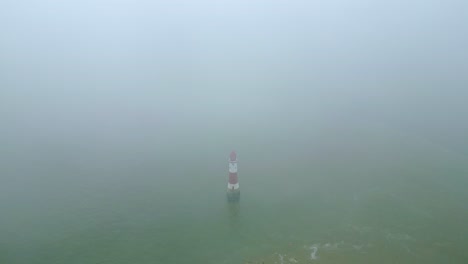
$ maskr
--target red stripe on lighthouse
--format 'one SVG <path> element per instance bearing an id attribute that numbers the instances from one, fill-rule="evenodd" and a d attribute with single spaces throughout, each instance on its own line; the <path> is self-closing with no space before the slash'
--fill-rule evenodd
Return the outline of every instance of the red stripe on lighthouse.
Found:
<path id="1" fill-rule="evenodd" d="M 237 184 L 238 182 L 238 180 L 237 173 L 230 173 L 229 176 L 229 183 L 232 184 Z"/>
<path id="2" fill-rule="evenodd" d="M 230 161 L 232 162 L 236 162 L 237 160 L 237 155 L 235 151 L 232 151 L 230 154 Z"/>

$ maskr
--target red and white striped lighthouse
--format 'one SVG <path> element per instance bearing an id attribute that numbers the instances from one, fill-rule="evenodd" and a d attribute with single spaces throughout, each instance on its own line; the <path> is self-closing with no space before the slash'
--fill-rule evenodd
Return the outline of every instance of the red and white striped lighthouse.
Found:
<path id="1" fill-rule="evenodd" d="M 237 155 L 235 151 L 230 152 L 229 163 L 229 177 L 228 181 L 227 192 L 228 200 L 231 201 L 238 201 L 240 197 L 240 192 L 238 179 L 237 172 Z"/>

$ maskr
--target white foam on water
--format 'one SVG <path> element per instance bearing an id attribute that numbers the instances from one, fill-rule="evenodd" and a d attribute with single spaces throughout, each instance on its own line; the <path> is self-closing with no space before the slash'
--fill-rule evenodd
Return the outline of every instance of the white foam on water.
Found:
<path id="1" fill-rule="evenodd" d="M 295 263 L 299 262 L 297 260 L 293 258 L 289 258 L 289 262 Z"/>
<path id="2" fill-rule="evenodd" d="M 284 264 L 284 256 L 280 254 L 279 255 L 280 259 L 280 263 L 283 264 Z"/>
<path id="3" fill-rule="evenodd" d="M 369 233 L 374 230 L 373 229 L 372 227 L 365 226 L 349 225 L 349 227 L 351 230 L 356 232 L 360 234 L 365 234 Z"/>
<path id="4" fill-rule="evenodd" d="M 416 254 L 411 250 L 410 249 L 407 245 L 402 245 L 402 246 L 409 254 L 415 256 L 419 256 Z"/>
<path id="5" fill-rule="evenodd" d="M 313 245 L 309 248 L 312 250 L 310 257 L 311 257 L 311 260 L 315 260 L 318 259 L 318 256 L 316 255 L 318 250 L 318 246 L 320 245 Z"/>
<path id="6" fill-rule="evenodd" d="M 362 249 L 363 247 L 363 245 L 353 245 L 352 247 L 356 250 L 358 251 Z"/>
<path id="7" fill-rule="evenodd" d="M 279 256 L 280 264 L 284 264 L 284 256 L 287 256 L 285 255 L 280 254 L 276 252 L 274 253 L 277 254 Z"/>
<path id="8" fill-rule="evenodd" d="M 403 233 L 393 233 L 387 232 L 385 236 L 387 240 L 393 240 L 406 241 L 410 241 L 415 240 L 414 238 L 407 234 Z"/>

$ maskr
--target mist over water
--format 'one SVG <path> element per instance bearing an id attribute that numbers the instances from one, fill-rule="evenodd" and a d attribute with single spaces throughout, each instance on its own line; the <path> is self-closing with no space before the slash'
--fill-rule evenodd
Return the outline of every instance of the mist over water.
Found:
<path id="1" fill-rule="evenodd" d="M 462 1 L 393 1 L 388 3 L 372 1 L 86 1 L 27 1 L 4 1 L 0 15 L 0 263 L 362 263 L 466 263 L 468 242 L 468 136 L 468 74 L 468 5 Z M 229 151 L 237 150 L 241 198 L 238 204 L 226 203 Z"/>

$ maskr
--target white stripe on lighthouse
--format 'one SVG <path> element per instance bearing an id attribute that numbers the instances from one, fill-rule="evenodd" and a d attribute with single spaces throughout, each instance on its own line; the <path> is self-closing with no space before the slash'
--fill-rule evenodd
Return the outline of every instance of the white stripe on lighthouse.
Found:
<path id="1" fill-rule="evenodd" d="M 229 172 L 232 173 L 237 173 L 237 163 L 234 163 L 230 162 L 229 165 Z"/>

